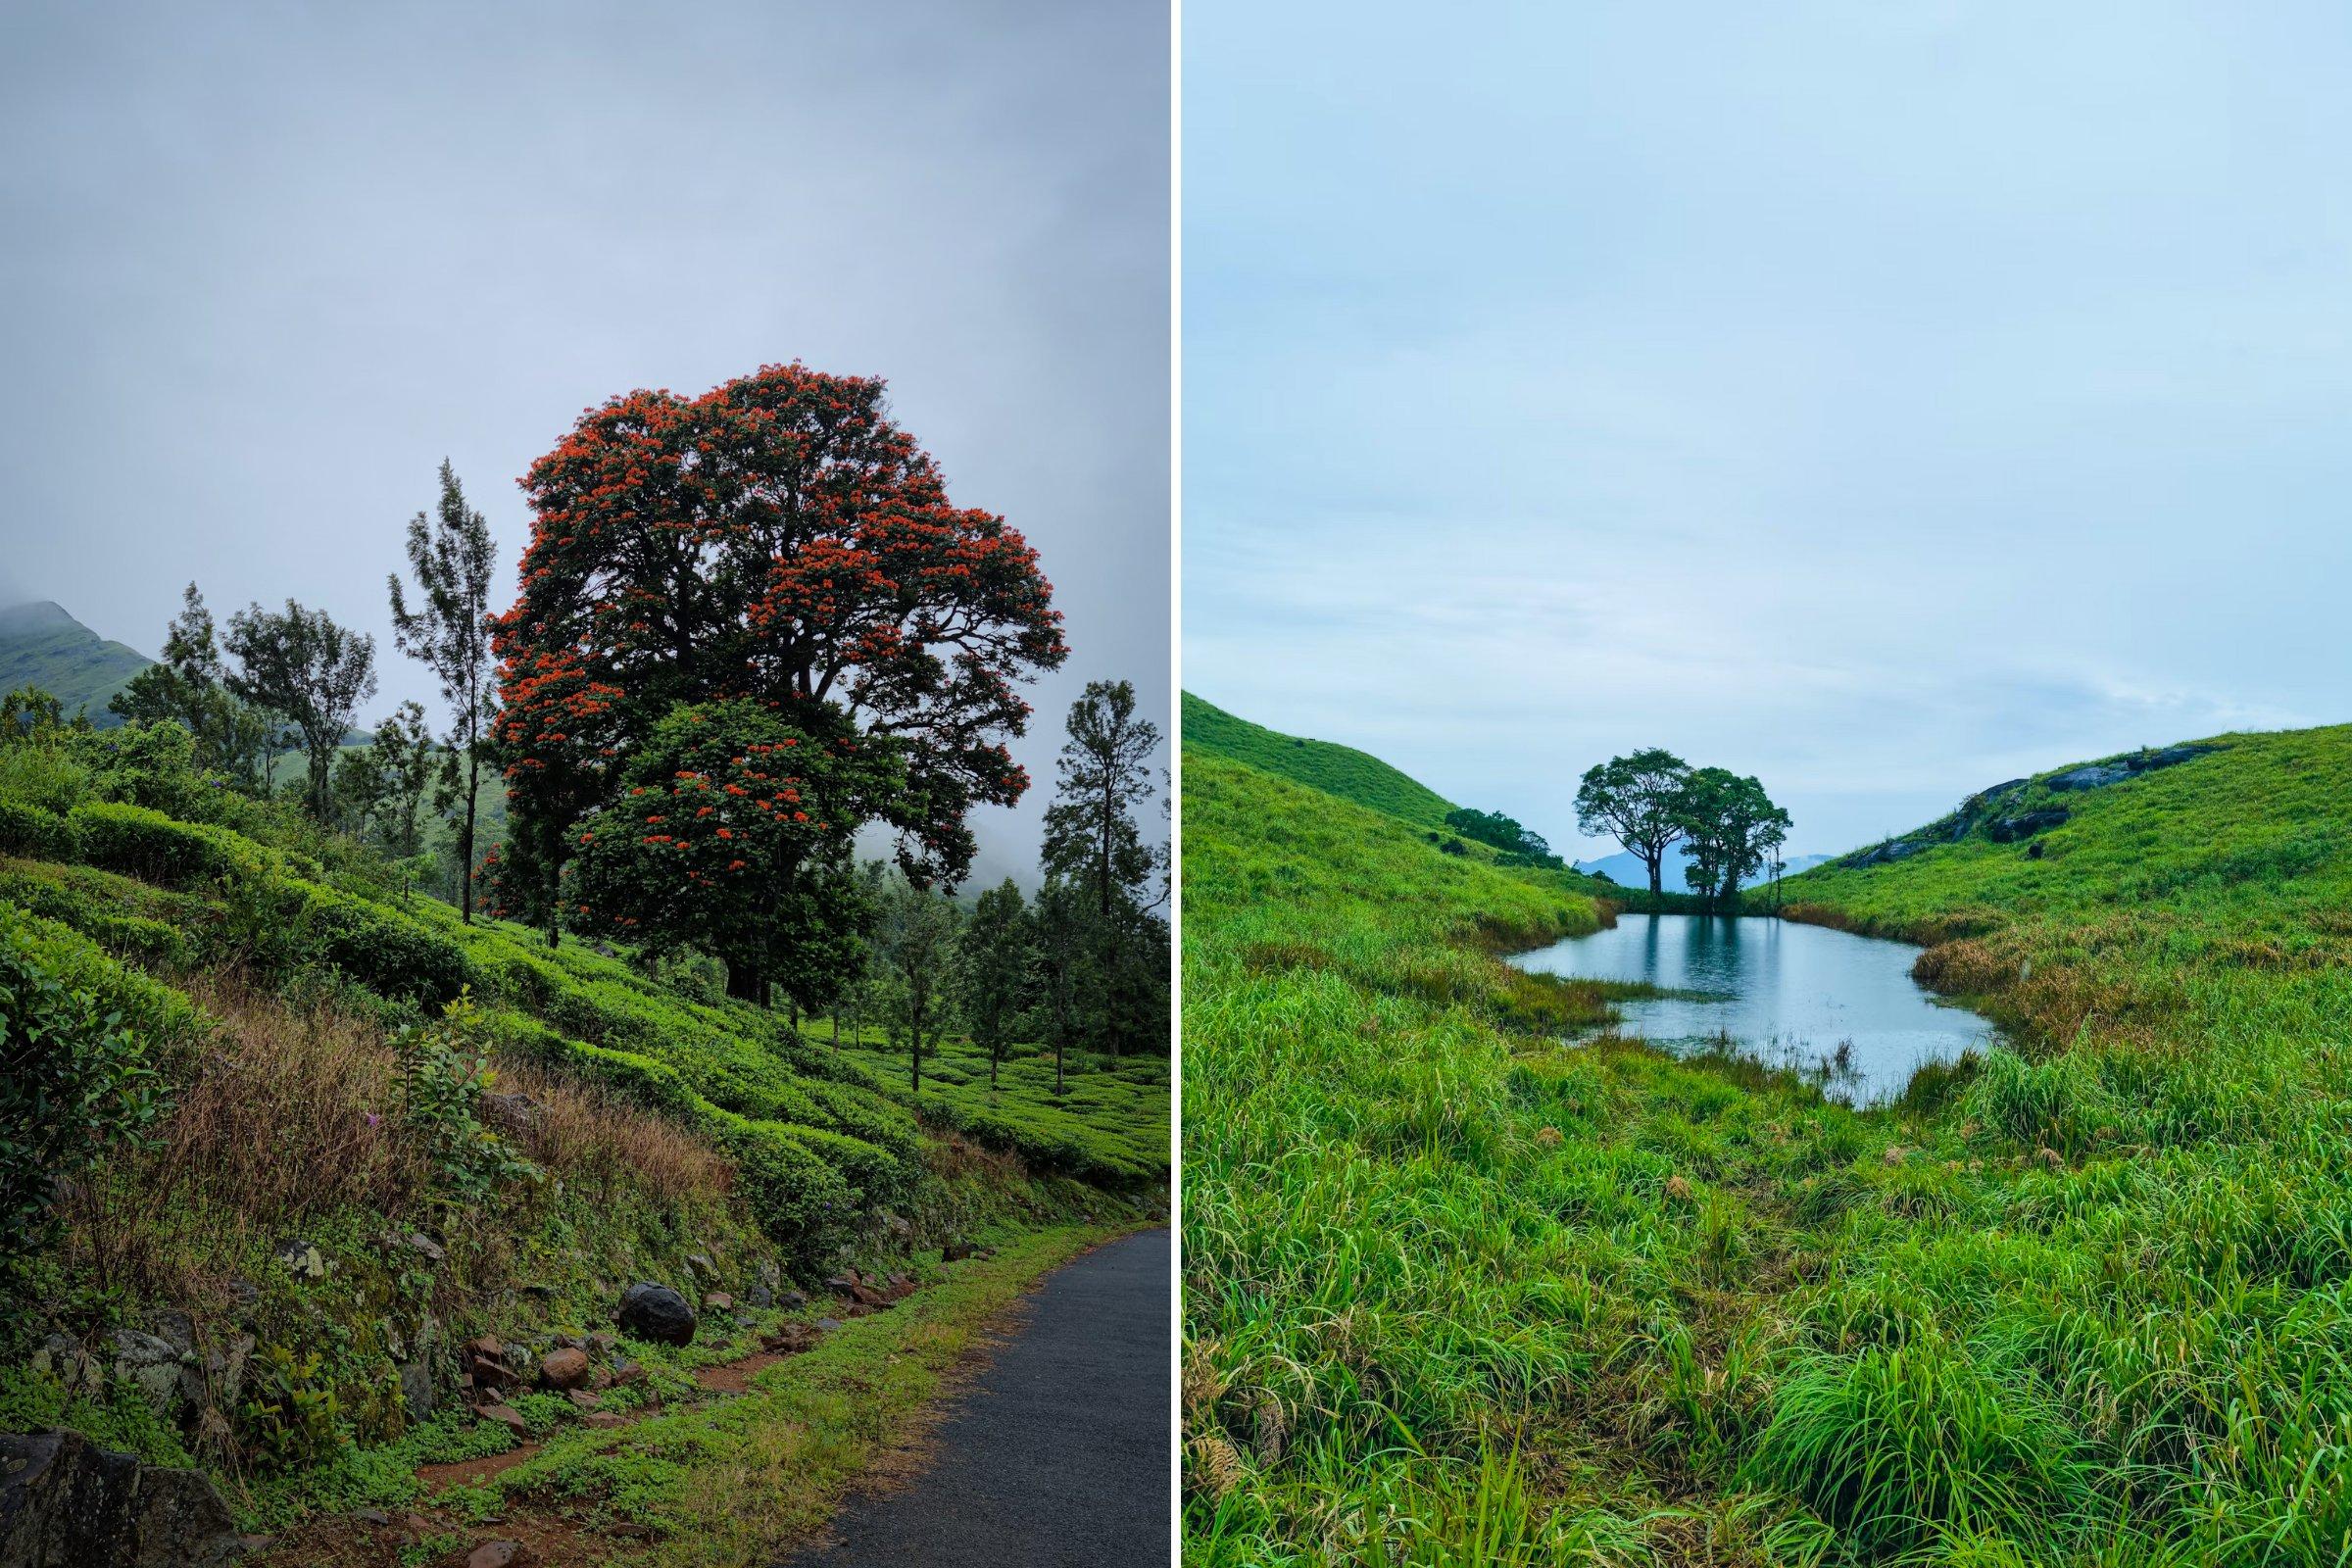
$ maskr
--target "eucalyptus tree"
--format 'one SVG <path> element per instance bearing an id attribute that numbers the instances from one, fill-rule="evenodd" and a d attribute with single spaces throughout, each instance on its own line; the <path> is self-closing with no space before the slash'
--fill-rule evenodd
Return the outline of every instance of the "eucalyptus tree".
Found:
<path id="1" fill-rule="evenodd" d="M 402 652 L 427 665 L 436 676 L 451 715 L 447 739 L 453 770 L 451 793 L 456 795 L 461 919 L 471 921 L 477 807 L 484 737 L 497 712 L 496 658 L 491 643 L 489 598 L 496 566 L 495 551 L 483 514 L 469 508 L 452 465 L 445 459 L 439 470 L 440 496 L 435 516 L 419 512 L 408 522 L 407 554 L 420 593 L 413 609 L 398 573 L 388 576 L 395 644 Z"/>
<path id="2" fill-rule="evenodd" d="M 889 984 L 887 1018 L 891 1036 L 908 1047 L 910 1091 L 919 1098 L 924 1047 L 941 1032 L 949 1004 L 956 928 L 956 909 L 941 892 L 902 875 L 891 883 L 884 895 L 877 947 Z"/>
<path id="3" fill-rule="evenodd" d="M 336 751 L 351 728 L 359 706 L 376 691 L 372 637 L 342 627 L 322 611 L 311 611 L 289 598 L 282 612 L 264 610 L 257 602 L 230 616 L 223 649 L 234 664 L 225 672 L 225 686 L 240 700 L 282 714 L 300 734 L 308 760 L 306 803 L 315 820 L 332 821 L 331 771 Z"/>
<path id="4" fill-rule="evenodd" d="M 1036 955 L 1031 923 L 1019 887 L 1009 878 L 981 894 L 958 938 L 958 991 L 964 1021 L 974 1043 L 989 1053 L 991 1093 L 997 1090 L 1001 1060 L 1032 991 Z"/>

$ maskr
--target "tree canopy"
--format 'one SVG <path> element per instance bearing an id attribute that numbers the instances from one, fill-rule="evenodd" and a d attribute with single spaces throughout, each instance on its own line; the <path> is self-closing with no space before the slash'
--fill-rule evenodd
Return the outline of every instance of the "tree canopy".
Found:
<path id="1" fill-rule="evenodd" d="M 506 702 L 496 728 L 516 813 L 539 835 L 523 852 L 540 877 L 553 877 L 566 850 L 564 829 L 610 799 L 621 763 L 676 704 L 738 700 L 762 705 L 791 726 L 831 737 L 842 723 L 887 747 L 903 770 L 901 786 L 863 806 L 899 830 L 901 864 L 919 879 L 959 880 L 974 854 L 968 814 L 977 804 L 1013 804 L 1029 784 L 1004 743 L 1023 731 L 1029 710 L 1015 687 L 1067 656 L 1050 587 L 1027 541 L 997 514 L 953 506 L 937 465 L 889 416 L 880 379 L 833 376 L 796 365 L 768 367 L 694 398 L 636 390 L 590 410 L 523 481 L 535 518 L 517 601 L 495 624 Z"/>
<path id="2" fill-rule="evenodd" d="M 1652 895 L 1662 892 L 1662 862 L 1667 850 L 1687 836 L 1688 827 L 1680 808 L 1690 772 L 1689 763 L 1664 749 L 1648 748 L 1596 764 L 1583 775 L 1576 799 L 1579 825 L 1585 833 L 1609 835 L 1644 861 Z"/>
<path id="3" fill-rule="evenodd" d="M 282 612 L 266 611 L 257 603 L 231 615 L 224 650 L 235 662 L 224 678 L 229 691 L 244 702 L 283 715 L 301 734 L 309 762 L 307 803 L 315 820 L 331 821 L 331 770 L 336 750 L 353 723 L 359 707 L 376 692 L 372 637 L 342 627 L 324 612 L 309 610 L 290 598 Z"/>
<path id="4" fill-rule="evenodd" d="M 1545 840 L 1506 814 L 1458 807 L 1447 813 L 1445 820 L 1446 826 L 1462 836 L 1482 842 L 1502 852 L 1507 862 L 1559 867 L 1562 863 Z"/>
<path id="5" fill-rule="evenodd" d="M 1688 876 L 1715 907 L 1727 908 L 1737 904 L 1740 884 L 1765 866 L 1767 858 L 1784 842 L 1791 820 L 1786 810 L 1773 803 L 1756 777 L 1734 774 L 1720 767 L 1702 767 L 1690 774 L 1676 811 L 1690 852 Z"/>
<path id="6" fill-rule="evenodd" d="M 764 1003 L 771 981 L 805 1006 L 828 1001 L 858 961 L 866 901 L 850 857 L 855 826 L 904 787 L 905 768 L 897 744 L 858 736 L 829 704 L 808 705 L 798 724 L 748 699 L 680 706 L 660 720 L 620 772 L 616 799 L 581 823 L 576 838 L 575 923 L 660 948 L 693 945 L 727 962 L 729 994 Z"/>

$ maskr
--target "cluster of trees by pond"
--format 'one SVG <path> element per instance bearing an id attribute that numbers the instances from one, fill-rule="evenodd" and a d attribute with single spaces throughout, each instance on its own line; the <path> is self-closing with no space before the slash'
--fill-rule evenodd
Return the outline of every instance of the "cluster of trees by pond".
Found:
<path id="1" fill-rule="evenodd" d="M 403 860 L 461 908 L 532 922 L 554 946 L 567 934 L 623 944 L 680 974 L 712 968 L 727 996 L 888 1031 L 906 1048 L 918 1088 L 925 1046 L 957 1022 L 996 1056 L 1015 1038 L 1111 1052 L 1165 1049 L 1168 998 L 1167 858 L 1140 830 L 1159 737 L 1125 681 L 1092 682 L 1071 710 L 1034 900 L 1008 880 L 963 909 L 952 897 L 973 866 L 973 808 L 1019 802 L 1032 783 L 1006 747 L 1031 717 L 1017 688 L 1069 654 L 1038 555 L 1001 515 L 952 505 L 936 464 L 889 415 L 880 379 L 831 376 L 798 365 L 768 367 L 694 398 L 638 390 L 592 408 L 523 479 L 534 522 L 514 606 L 491 610 L 497 556 L 486 522 L 445 462 L 437 506 L 406 526 L 407 575 L 388 579 L 396 646 L 433 672 L 448 718 L 435 735 L 420 704 L 403 703 L 358 747 L 354 724 L 377 688 L 373 640 L 302 604 L 247 607 L 220 625 L 192 583 L 163 652 L 110 706 L 132 725 L 184 728 L 194 764 L 220 787 L 267 799 L 291 796 L 314 821 Z M 892 860 L 858 858 L 860 831 L 878 825 L 895 839 Z"/>
<path id="2" fill-rule="evenodd" d="M 1741 884 L 1763 870 L 1779 876 L 1791 820 L 1786 809 L 1773 803 L 1758 780 L 1715 766 L 1696 767 L 1664 749 L 1647 748 L 1595 764 L 1582 776 L 1576 802 L 1579 823 L 1586 833 L 1609 835 L 1645 863 L 1651 895 L 1662 893 L 1662 865 L 1669 851 L 1679 844 L 1688 846 L 1687 877 L 1710 909 L 1727 910 L 1737 907 Z"/>

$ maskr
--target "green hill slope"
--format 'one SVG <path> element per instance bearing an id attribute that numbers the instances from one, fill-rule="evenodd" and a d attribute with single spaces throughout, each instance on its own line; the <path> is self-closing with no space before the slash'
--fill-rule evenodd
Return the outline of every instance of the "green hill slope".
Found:
<path id="1" fill-rule="evenodd" d="M 38 602 L 0 609 L 0 692 L 33 685 L 60 699 L 68 715 L 83 710 L 94 724 L 107 727 L 119 722 L 106 704 L 153 660 L 120 643 L 102 639 L 54 603 Z"/>
<path id="2" fill-rule="evenodd" d="M 1922 1074 L 1897 1105 L 1860 1113 L 1729 1056 L 1672 1061 L 1606 1036 L 1567 1049 L 1538 1001 L 1476 951 L 1483 932 L 1526 934 L 1525 873 L 1438 861 L 1407 828 L 1188 748 L 1185 775 L 1186 1532 L 1199 1561 L 1562 1561 L 2044 1565 L 2101 1568 L 2352 1561 L 2352 727 L 2221 738 L 2210 749 L 2026 780 L 1902 841 L 1790 880 L 1798 917 L 1929 942 L 1916 972 L 2002 1019 L 2014 1045 Z"/>
<path id="3" fill-rule="evenodd" d="M 1427 828 L 1440 828 L 1454 805 L 1395 767 L 1363 752 L 1336 744 L 1286 735 L 1240 718 L 1188 692 L 1180 697 L 1184 748 L 1233 760 Z"/>
<path id="4" fill-rule="evenodd" d="M 605 1412 L 700 1399 L 694 1368 L 756 1350 L 762 1337 L 859 1312 L 826 1283 L 848 1263 L 939 1277 L 941 1248 L 993 1237 L 1044 1267 L 1055 1249 L 1146 1212 L 1166 1173 L 1167 1061 L 1071 1057 L 1071 1094 L 1054 1095 L 1051 1060 L 1016 1047 L 998 1094 L 974 1086 L 970 1049 L 945 1052 L 918 1102 L 883 1041 L 818 1042 L 773 1012 L 660 981 L 612 953 L 492 919 L 463 925 L 452 906 L 407 891 L 396 867 L 278 804 L 219 790 L 171 752 L 110 731 L 0 744 L 0 1130 L 13 1140 L 67 1113 L 66 1096 L 35 1102 L 15 1080 L 99 1033 L 86 1023 L 47 1030 L 28 1058 L 15 1019 L 51 984 L 128 1030 L 112 1058 L 158 1097 L 139 1131 L 95 1126 L 0 1179 L 0 1433 L 66 1425 L 153 1462 L 199 1466 L 220 1481 L 246 1526 L 278 1530 L 314 1513 L 418 1503 L 417 1464 L 497 1453 L 561 1426 L 569 1442 L 627 1445 L 561 1392 L 530 1387 L 538 1356 L 614 1326 L 623 1290 L 637 1280 L 672 1286 L 709 1309 L 693 1347 L 605 1345 L 609 1370 L 645 1374 L 603 1392 Z M 708 1446 L 610 1515 L 662 1535 L 709 1499 L 739 1494 L 692 1468 L 722 1453 Z M 513 1417 L 475 1418 L 466 1341 L 487 1333 L 514 1349 L 497 1384 Z M 161 1344 L 210 1372 L 138 1384 L 117 1352 Z M 726 1423 L 718 1406 L 679 1416 L 681 1442 L 713 1445 Z M 808 1430 L 833 1443 L 848 1414 L 816 1411 Z M 72 1170 L 53 1207 L 38 1172 Z"/>
<path id="5" fill-rule="evenodd" d="M 2149 755 L 2179 760 L 2131 771 L 2128 758 L 2059 769 L 1972 800 L 1972 807 L 1908 836 L 1805 871 L 1784 884 L 1790 903 L 1816 903 L 1872 931 L 1918 936 L 2027 919 L 2087 921 L 2121 911 L 2144 919 L 2158 909 L 2194 924 L 2292 922 L 2325 944 L 2324 912 L 2352 897 L 2352 725 L 2308 730 L 2221 736 Z M 2124 776 L 2073 788 L 2101 768 Z"/>

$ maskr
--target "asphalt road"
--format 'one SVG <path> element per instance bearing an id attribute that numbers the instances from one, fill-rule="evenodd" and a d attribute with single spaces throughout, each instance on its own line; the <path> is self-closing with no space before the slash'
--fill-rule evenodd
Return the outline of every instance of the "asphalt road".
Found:
<path id="1" fill-rule="evenodd" d="M 1171 1233 L 1163 1228 L 1121 1238 L 1052 1273 L 1030 1298 L 1026 1321 L 960 1396 L 933 1437 L 934 1462 L 903 1489 L 853 1500 L 832 1523 L 833 1544 L 796 1553 L 789 1568 L 1139 1568 L 1170 1561 L 1171 1412 L 1170 1352 Z"/>

